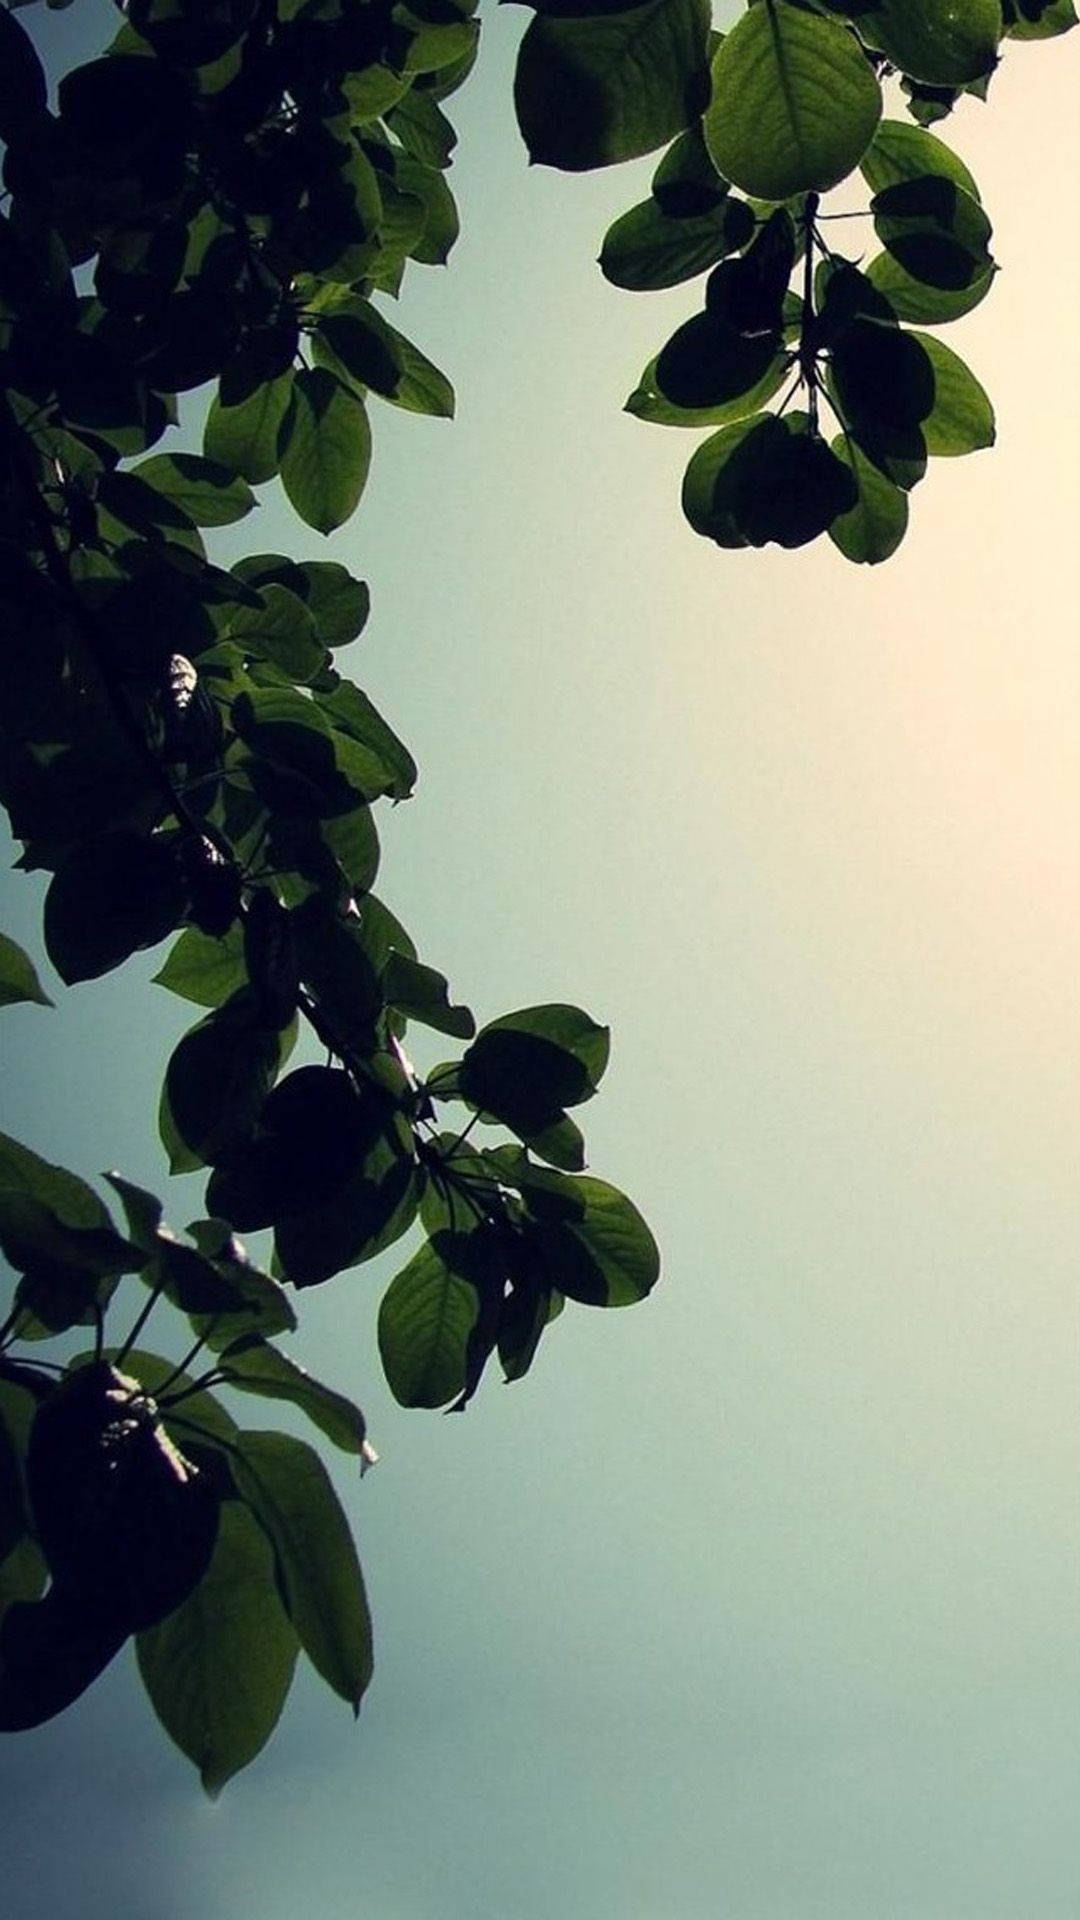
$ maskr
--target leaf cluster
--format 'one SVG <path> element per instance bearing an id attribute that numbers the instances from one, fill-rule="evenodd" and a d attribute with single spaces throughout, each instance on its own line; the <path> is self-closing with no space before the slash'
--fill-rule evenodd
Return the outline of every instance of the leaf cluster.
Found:
<path id="1" fill-rule="evenodd" d="M 0 369 L 0 795 L 22 849 L 19 866 L 47 874 L 43 944 L 62 982 L 76 987 L 169 940 L 158 981 L 199 1011 L 168 1059 L 158 1125 L 172 1172 L 206 1170 L 206 1216 L 174 1235 L 156 1197 L 111 1174 L 122 1226 L 84 1180 L 0 1138 L 0 1248 L 16 1279 L 0 1351 L 0 1726 L 34 1726 L 71 1704 L 130 1638 L 157 1715 L 214 1791 L 260 1749 L 278 1719 L 299 1650 L 355 1709 L 371 1674 L 371 1625 L 355 1545 L 317 1451 L 289 1435 L 240 1429 L 218 1391 L 292 1403 L 330 1443 L 369 1459 L 360 1409 L 285 1356 L 297 1292 L 373 1258 L 419 1224 L 425 1237 L 386 1292 L 378 1339 L 391 1389 L 405 1406 L 465 1405 L 492 1356 L 517 1380 L 565 1298 L 612 1306 L 643 1298 L 658 1276 L 656 1245 L 632 1203 L 584 1171 L 584 1140 L 570 1113 L 592 1095 L 607 1062 L 607 1031 L 570 1005 L 528 1008 L 477 1028 L 378 894 L 377 802 L 408 799 L 418 772 L 406 745 L 339 661 L 366 626 L 369 589 L 338 561 L 255 552 L 221 566 L 207 542 L 246 517 L 276 477 L 301 521 L 324 536 L 350 519 L 366 485 L 377 403 L 446 419 L 454 410 L 451 383 L 387 316 L 408 267 L 444 264 L 459 225 L 446 177 L 456 138 L 444 108 L 476 57 L 475 0 L 131 0 L 107 52 L 61 79 L 55 98 L 16 8 L 0 5 Z M 0 1003 L 49 1003 L 29 955 L 0 936 Z M 459 1056 L 422 1080 L 403 1049 L 410 1021 L 459 1042 Z M 199 449 L 177 446 L 183 396 L 202 388 L 209 400 Z M 141 1337 L 150 1312 L 182 1328 L 183 1358 L 148 1352 Z M 270 1271 L 252 1264 L 237 1234 L 270 1231 Z M 92 1349 L 59 1362 L 49 1343 L 83 1329 Z M 318 1042 L 326 1064 L 289 1065 L 301 1030 Z"/>
<path id="2" fill-rule="evenodd" d="M 532 157 L 567 169 L 604 165 L 666 146 L 648 197 L 614 222 L 604 240 L 599 263 L 609 282 L 633 291 L 667 288 L 706 274 L 703 305 L 650 360 L 626 405 L 629 413 L 657 424 L 714 429 L 689 462 L 683 490 L 683 510 L 695 531 L 724 547 L 802 546 L 825 532 L 846 559 L 875 565 L 894 553 L 908 526 L 908 497 L 934 455 L 954 456 L 987 447 L 994 441 L 993 407 L 978 381 L 952 349 L 922 330 L 958 320 L 987 295 L 994 277 L 990 223 L 968 169 L 928 128 L 968 92 L 983 99 L 1005 39 L 1056 38 L 1076 23 L 1072 0 L 1032 0 L 1002 8 L 997 0 L 753 0 L 727 35 L 713 34 L 688 0 L 657 0 L 615 13 L 600 0 L 575 0 L 571 6 L 540 4 L 521 46 L 517 85 L 518 116 Z M 898 76 L 913 121 L 884 117 L 883 82 Z M 832 221 L 854 225 L 856 246 L 838 246 Z M 568 93 L 582 108 L 567 128 L 560 107 Z M 823 196 L 843 187 L 843 209 L 823 211 Z M 880 249 L 867 258 L 861 241 L 868 220 Z M 850 204 L 858 186 L 870 189 L 868 206 Z M 647 87 L 634 74 L 637 61 L 649 64 Z"/>

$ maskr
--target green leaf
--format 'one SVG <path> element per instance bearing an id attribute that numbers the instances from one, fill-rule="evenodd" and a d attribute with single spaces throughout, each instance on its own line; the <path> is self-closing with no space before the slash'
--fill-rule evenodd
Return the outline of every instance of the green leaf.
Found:
<path id="1" fill-rule="evenodd" d="M 21 947 L 7 935 L 0 932 L 0 1006 L 29 1002 L 51 1007 L 55 1004 L 43 990 L 33 963 Z"/>
<path id="2" fill-rule="evenodd" d="M 153 976 L 154 981 L 185 1000 L 209 1008 L 218 1008 L 247 982 L 241 922 L 236 921 L 224 936 L 212 937 L 193 927 L 186 928 L 172 947 L 161 969 Z"/>
<path id="3" fill-rule="evenodd" d="M 357 799 L 380 792 L 379 769 L 363 769 L 371 774 L 371 784 L 357 786 L 344 773 L 331 727 L 315 702 L 299 690 L 274 685 L 241 694 L 232 703 L 232 717 L 236 731 L 252 754 L 242 762 L 257 792 L 273 808 L 284 803 L 286 811 L 298 810 L 323 819 L 349 811 Z"/>
<path id="4" fill-rule="evenodd" d="M 231 1388 L 271 1399 L 286 1401 L 301 1410 L 332 1443 L 350 1454 L 362 1455 L 367 1427 L 361 1410 L 345 1396 L 328 1387 L 259 1336 L 244 1336 L 221 1353 L 218 1370 Z"/>
<path id="5" fill-rule="evenodd" d="M 117 1273 L 138 1264 L 117 1236 L 117 1252 L 104 1245 L 95 1263 L 83 1257 L 85 1244 L 81 1238 L 58 1230 L 54 1217 L 38 1202 L 0 1190 L 0 1245 L 12 1266 L 26 1268 L 16 1287 L 14 1307 L 18 1317 L 18 1337 L 22 1340 L 45 1339 L 79 1326 L 94 1325 L 115 1291 Z"/>
<path id="6" fill-rule="evenodd" d="M 239 1490 L 273 1545 L 280 1588 L 290 1618 L 304 1650 L 326 1683 L 357 1711 L 373 1670 L 371 1624 L 359 1561 L 344 1512 L 318 1455 L 306 1443 L 280 1433 L 243 1431 L 237 1438 L 232 1470 Z"/>
<path id="7" fill-rule="evenodd" d="M 97 1234 L 112 1235 L 114 1231 L 108 1211 L 96 1193 L 79 1177 L 43 1159 L 12 1137 L 0 1132 L 0 1187 L 23 1193 L 40 1201 L 64 1227 L 89 1235 L 91 1247 Z"/>
<path id="8" fill-rule="evenodd" d="M 891 63 L 914 80 L 936 87 L 961 87 L 990 73 L 996 63 L 998 43 L 1004 30 L 999 0 L 902 0 L 879 0 L 867 11 L 859 11 L 857 22 L 859 33 L 867 45 L 885 54 Z"/>
<path id="9" fill-rule="evenodd" d="M 296 1329 L 296 1315 L 280 1283 L 251 1264 L 241 1244 L 223 1222 L 194 1222 L 195 1247 L 184 1243 L 161 1221 L 161 1206 L 155 1197 L 113 1173 L 104 1176 L 121 1198 L 135 1243 L 150 1256 L 139 1275 L 150 1291 L 159 1291 L 179 1310 L 186 1314 L 211 1350 L 220 1352 L 241 1337 L 254 1339 Z"/>
<path id="10" fill-rule="evenodd" d="M 406 1232 L 415 1217 L 419 1202 L 419 1174 L 399 1135 L 391 1132 L 380 1134 L 352 1175 L 323 1208 L 288 1214 L 275 1225 L 275 1252 L 282 1272 L 297 1288 L 316 1284 L 385 1250 Z"/>
<path id="11" fill-rule="evenodd" d="M 391 329 L 401 366 L 401 376 L 395 391 L 385 397 L 393 404 L 406 410 L 437 418 L 453 418 L 455 409 L 454 390 L 448 378 L 408 339 L 396 329 Z"/>
<path id="12" fill-rule="evenodd" d="M 693 218 L 718 208 L 730 193 L 729 183 L 719 176 L 704 141 L 702 124 L 700 119 L 677 137 L 662 157 L 652 176 L 651 192 L 660 210 L 670 218 Z"/>
<path id="13" fill-rule="evenodd" d="M 625 411 L 649 423 L 686 428 L 725 425 L 759 412 L 763 406 L 781 387 L 791 368 L 791 356 L 785 352 L 777 352 L 759 381 L 730 400 L 711 407 L 695 408 L 680 407 L 660 392 L 656 378 L 657 360 L 653 359 L 643 372 L 640 383 L 625 403 Z"/>
<path id="14" fill-rule="evenodd" d="M 0 1378 L 0 1614 L 14 1599 L 33 1599 L 39 1591 L 24 1590 L 35 1571 L 29 1563 L 21 1562 L 18 1575 L 5 1586 L 4 1577 L 6 1559 L 27 1533 L 30 1523 L 29 1503 L 24 1480 L 24 1468 L 38 1397 L 30 1388 L 17 1380 Z M 44 1586 L 45 1570 L 43 1565 L 40 1585 Z"/>
<path id="15" fill-rule="evenodd" d="M 576 1007 L 555 1004 L 520 1010 L 485 1025 L 448 1079 L 438 1069 L 429 1079 L 430 1090 L 438 1097 L 462 1098 L 479 1112 L 498 1118 L 547 1156 L 541 1141 L 550 1142 L 556 1155 L 579 1152 L 580 1138 L 562 1109 L 591 1099 L 607 1064 L 610 1032 Z"/>
<path id="16" fill-rule="evenodd" d="M 844 179 L 861 160 L 880 121 L 882 102 L 879 84 L 856 39 L 846 26 L 778 0 L 763 0 L 743 14 L 714 55 L 712 71 L 712 99 L 704 118 L 705 141 L 720 173 L 746 192 L 763 200 L 780 201 L 807 191 L 824 192 Z"/>
<path id="17" fill-rule="evenodd" d="M 367 478 L 371 454 L 371 436 L 365 408 L 360 397 L 324 368 L 301 369 L 295 376 L 289 408 L 281 427 L 281 479 L 289 500 L 305 523 L 325 535 L 348 520 L 357 506 Z"/>
<path id="18" fill-rule="evenodd" d="M 154 455 L 131 470 L 132 474 L 174 504 L 198 526 L 216 527 L 231 524 L 245 516 L 257 504 L 251 488 L 231 464 L 184 453 Z"/>
<path id="19" fill-rule="evenodd" d="M 931 364 L 919 337 L 890 324 L 867 318 L 856 318 L 840 333 L 834 344 L 830 372 L 843 423 L 902 441 L 921 439 L 919 430 L 934 405 L 934 378 Z"/>
<path id="20" fill-rule="evenodd" d="M 44 1559 L 34 1541 L 28 1535 L 15 1542 L 0 1562 L 0 1622 L 9 1608 L 16 1603 L 35 1601 L 44 1592 L 48 1579 L 48 1569 Z"/>
<path id="21" fill-rule="evenodd" d="M 1004 11 L 1006 36 L 1022 40 L 1034 40 L 1055 37 L 1072 29 L 1077 23 L 1077 16 L 1073 0 L 1006 0 Z"/>
<path id="22" fill-rule="evenodd" d="M 45 900 L 44 931 L 49 957 L 67 984 L 96 977 L 116 967 L 137 950 L 154 946 L 177 925 L 184 911 L 185 893 L 174 842 L 120 830 L 80 843 L 54 875 Z"/>
<path id="23" fill-rule="evenodd" d="M 992 228 L 979 203 L 960 186 L 942 176 L 926 176 L 896 183 L 877 192 L 870 205 L 878 238 L 910 276 L 930 286 L 951 291 L 964 291 L 994 269 L 988 246 Z"/>
<path id="24" fill-rule="evenodd" d="M 325 342 L 335 359 L 352 379 L 390 399 L 396 394 L 402 376 L 402 366 L 395 344 L 394 331 L 370 303 L 357 297 L 350 300 L 347 307 L 340 306 L 319 315 L 315 343 Z"/>
<path id="25" fill-rule="evenodd" d="M 830 538 L 845 557 L 853 562 L 874 565 L 889 558 L 903 539 L 908 524 L 908 504 L 906 492 L 896 486 L 841 433 L 832 443 L 833 453 L 850 467 L 858 487 L 858 498 L 854 506 L 833 520 L 828 530 Z"/>
<path id="26" fill-rule="evenodd" d="M 295 1027 L 282 1033 L 257 1021 L 246 993 L 242 992 L 183 1036 L 170 1058 L 163 1086 L 159 1120 L 161 1135 L 173 1172 L 189 1171 L 224 1156 L 250 1133 L 295 1035 Z"/>
<path id="27" fill-rule="evenodd" d="M 204 1788 L 212 1796 L 262 1749 L 278 1722 L 290 1686 L 299 1645 L 297 1634 L 280 1600 L 275 1579 L 275 1555 L 266 1534 L 245 1506 L 230 1500 L 222 1503 L 217 1544 L 208 1571 L 188 1599 L 168 1618 L 135 1638 L 139 1671 L 156 1714 L 175 1743 L 199 1769 Z"/>
<path id="28" fill-rule="evenodd" d="M 454 1400 L 465 1389 L 469 1340 L 479 1314 L 479 1297 L 475 1286 L 457 1269 L 460 1264 L 458 1243 L 469 1237 L 440 1231 L 424 1244 L 389 1285 L 380 1307 L 378 1323 L 379 1348 L 386 1377 L 396 1400 L 405 1407 L 439 1408 Z"/>
<path id="29" fill-rule="evenodd" d="M 304 580 L 304 598 L 316 622 L 320 640 L 327 649 L 343 647 L 359 636 L 367 622 L 370 609 L 370 593 L 367 583 L 355 577 L 339 562 L 305 561 L 298 569 Z"/>
<path id="30" fill-rule="evenodd" d="M 695 531 L 725 547 L 758 546 L 774 542 L 786 548 L 801 546 L 824 531 L 835 517 L 855 504 L 856 489 L 850 472 L 813 431 L 805 414 L 789 414 L 781 418 L 759 414 L 721 430 L 700 447 L 687 468 L 682 494 L 684 513 Z"/>
<path id="31" fill-rule="evenodd" d="M 450 20 L 429 24 L 417 24 L 412 32 L 402 64 L 402 72 L 415 74 L 432 73 L 453 66 L 474 52 L 479 31 L 479 23 L 469 20 Z"/>
<path id="32" fill-rule="evenodd" d="M 218 393 L 212 400 L 203 436 L 204 451 L 208 458 L 241 475 L 254 486 L 270 480 L 279 470 L 279 439 L 291 399 L 294 374 L 292 369 L 256 386 L 250 394 L 233 404 L 225 404 Z"/>
<path id="33" fill-rule="evenodd" d="M 380 1250 L 406 1229 L 417 1208 L 417 1181 L 410 1134 L 392 1095 L 368 1080 L 354 1086 L 352 1076 L 337 1068 L 304 1066 L 287 1076 L 263 1106 L 257 1136 L 233 1151 L 208 1188 L 208 1207 L 244 1230 L 274 1224 L 279 1265 L 294 1285 L 312 1285 Z M 305 957 L 305 911 L 297 912 L 301 964 Z M 374 980 L 374 971 L 358 946 L 352 949 Z"/>
<path id="34" fill-rule="evenodd" d="M 414 87 L 385 114 L 385 125 L 414 157 L 431 167 L 443 168 L 449 165 L 458 138 L 453 126 L 432 98 Z"/>
<path id="35" fill-rule="evenodd" d="M 634 1304 L 647 1296 L 659 1277 L 660 1265 L 658 1247 L 642 1216 L 625 1195 L 607 1183 L 586 1175 L 572 1180 L 560 1175 L 532 1168 L 520 1181 L 523 1197 L 534 1222 L 532 1237 L 535 1251 L 551 1287 L 585 1304 L 612 1307 Z"/>
<path id="36" fill-rule="evenodd" d="M 933 336 L 914 332 L 911 337 L 920 343 L 932 365 L 934 391 L 932 408 L 921 424 L 928 453 L 934 455 L 957 456 L 992 446 L 996 437 L 993 408 L 986 392 L 958 355 Z"/>
<path id="37" fill-rule="evenodd" d="M 891 253 L 882 253 L 870 261 L 865 270 L 866 278 L 888 301 L 898 319 L 909 323 L 937 325 L 962 317 L 981 303 L 993 285 L 997 270 L 992 264 L 963 288 L 947 289 L 930 285 L 911 276 Z"/>
<path id="38" fill-rule="evenodd" d="M 753 212 L 744 200 L 724 199 L 704 214 L 672 219 L 651 197 L 617 219 L 605 236 L 599 260 L 602 272 L 611 283 L 629 290 L 650 290 L 671 287 L 697 275 L 734 250 L 744 247 L 754 232 Z"/>
<path id="39" fill-rule="evenodd" d="M 944 176 L 953 180 L 977 201 L 981 198 L 975 180 L 962 160 L 945 142 L 920 127 L 905 121 L 883 119 L 860 163 L 860 170 L 873 193 L 878 193 L 899 182 L 930 175 Z"/>
<path id="40" fill-rule="evenodd" d="M 696 118 L 708 99 L 707 39 L 710 12 L 703 0 L 644 0 L 644 4 L 618 12 L 574 17 L 540 16 L 529 24 L 519 51 L 514 90 L 518 122 L 532 161 L 574 171 L 608 165 L 644 154 L 669 140 Z"/>
<path id="41" fill-rule="evenodd" d="M 390 953 L 383 969 L 382 986 L 387 1003 L 407 1016 L 451 1037 L 471 1039 L 476 1031 L 474 1018 L 467 1007 L 451 1005 L 447 980 L 436 970 L 424 965 L 408 954 L 394 950 Z"/>
<path id="42" fill-rule="evenodd" d="M 408 750 L 388 725 L 363 691 L 349 681 L 343 680 L 329 692 L 316 694 L 316 703 L 335 729 L 364 748 L 381 769 L 378 791 L 398 801 L 410 798 L 417 778 L 416 764 Z"/>
<path id="43" fill-rule="evenodd" d="M 726 417 L 738 417 L 752 410 L 751 396 L 774 379 L 779 352 L 779 336 L 772 332 L 745 333 L 737 331 L 712 312 L 703 312 L 683 324 L 665 345 L 655 361 L 654 377 L 659 392 L 672 408 L 682 412 L 707 413 L 722 411 Z"/>
<path id="44" fill-rule="evenodd" d="M 260 586 L 261 608 L 238 608 L 227 618 L 222 628 L 222 638 L 236 643 L 246 653 L 272 662 L 291 679 L 302 684 L 316 678 L 325 664 L 326 655 L 314 617 L 302 598 L 285 586 L 270 580 Z"/>
<path id="45" fill-rule="evenodd" d="M 370 612 L 370 593 L 366 583 L 352 575 L 347 568 L 338 562 L 308 561 L 297 563 L 281 555 L 257 554 L 248 556 L 236 563 L 233 572 L 248 587 L 259 588 L 260 594 L 270 585 L 281 586 L 302 603 L 315 628 L 321 646 L 328 650 L 347 645 L 363 631 Z"/>

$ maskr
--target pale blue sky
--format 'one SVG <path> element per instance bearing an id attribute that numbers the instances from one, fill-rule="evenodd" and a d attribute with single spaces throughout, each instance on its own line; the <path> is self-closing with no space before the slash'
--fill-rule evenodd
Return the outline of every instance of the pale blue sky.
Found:
<path id="1" fill-rule="evenodd" d="M 479 72 L 456 103 L 463 238 L 445 274 L 417 270 L 395 317 L 456 380 L 460 416 L 452 426 L 379 411 L 372 483 L 356 524 L 328 547 L 371 579 L 375 612 L 351 668 L 416 751 L 419 797 L 385 819 L 382 892 L 480 1018 L 545 998 L 575 998 L 615 1030 L 609 1082 L 584 1116 L 593 1167 L 635 1196 L 661 1240 L 666 1276 L 650 1303 L 620 1315 L 567 1311 L 521 1386 L 487 1385 L 464 1419 L 401 1413 L 377 1378 L 371 1329 L 392 1258 L 306 1296 L 297 1354 L 362 1399 L 384 1461 L 362 1484 L 342 1473 L 376 1608 L 378 1674 L 357 1726 L 321 1686 L 299 1680 L 271 1748 L 212 1808 L 152 1722 L 125 1662 L 56 1725 L 0 1744 L 8 1837 L 7 1920 L 296 1920 L 814 1920 L 1078 1920 L 1076 1245 L 1080 1108 L 1075 449 L 1073 184 L 1080 173 L 1080 43 L 1011 50 L 988 109 L 966 105 L 952 133 L 984 190 L 1004 270 L 988 303 L 949 334 L 997 401 L 995 452 L 931 468 L 899 556 L 882 570 L 852 570 L 826 544 L 797 554 L 718 553 L 681 522 L 677 484 L 695 437 L 643 426 L 618 412 L 644 363 L 699 295 L 631 296 L 606 287 L 593 263 L 607 222 L 644 193 L 651 164 L 581 179 L 526 169 L 509 110 L 509 77 L 522 11 L 490 9 Z M 6 1013 L 4 1125 L 87 1174 L 108 1164 L 165 1187 L 148 1117 L 183 1006 L 124 977 L 75 989 L 59 1011 Z M 309 552 L 271 490 L 242 542 Z M 13 875 L 0 918 L 16 932 L 35 886 Z M 169 1210 L 181 1222 L 197 1202 L 178 1188 Z"/>

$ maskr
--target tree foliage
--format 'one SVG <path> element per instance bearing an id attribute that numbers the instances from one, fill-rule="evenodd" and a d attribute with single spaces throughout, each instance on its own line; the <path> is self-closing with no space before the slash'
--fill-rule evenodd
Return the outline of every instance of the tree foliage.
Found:
<path id="1" fill-rule="evenodd" d="M 228 568 L 209 558 L 203 533 L 240 522 L 277 475 L 299 520 L 323 536 L 346 524 L 363 497 L 378 404 L 450 417 L 451 383 L 386 316 L 408 266 L 445 263 L 459 226 L 446 176 L 456 138 L 444 106 L 471 70 L 480 32 L 469 0 L 128 0 L 107 51 L 50 88 L 15 0 L 0 8 L 0 349 L 6 394 L 0 407 L 0 790 L 27 869 L 48 873 L 43 942 L 58 975 L 73 986 L 169 939 L 158 982 L 199 1012 L 170 1055 L 158 1126 L 172 1172 L 206 1171 L 205 1217 L 174 1234 L 156 1197 L 113 1172 L 110 1205 L 80 1177 L 0 1135 L 0 1246 L 16 1278 L 0 1341 L 0 1727 L 32 1727 L 75 1700 L 131 1637 L 154 1711 L 214 1792 L 259 1750 L 277 1722 L 299 1651 L 355 1711 L 372 1670 L 370 1619 L 355 1545 L 319 1453 L 293 1436 L 238 1426 L 239 1395 L 291 1403 L 332 1446 L 371 1459 L 361 1410 L 286 1356 L 298 1294 L 420 1232 L 381 1303 L 377 1340 L 389 1386 L 403 1406 L 465 1408 L 491 1360 L 517 1381 L 564 1302 L 619 1307 L 645 1298 L 659 1275 L 656 1243 L 632 1202 L 589 1172 L 577 1117 L 608 1065 L 608 1029 L 569 1003 L 517 1009 L 480 1027 L 378 895 L 377 801 L 407 799 L 417 775 L 406 745 L 337 662 L 369 618 L 368 589 L 339 562 L 252 552 Z M 665 148 L 647 199 L 614 222 L 600 252 L 606 278 L 636 292 L 706 276 L 702 305 L 661 347 L 626 404 L 645 421 L 710 430 L 688 463 L 682 503 L 692 528 L 721 546 L 801 545 L 825 532 L 848 559 L 878 563 L 896 549 L 927 460 L 990 445 L 993 411 L 976 378 L 936 334 L 991 290 L 990 223 L 967 168 L 929 128 L 966 90 L 983 96 L 1004 39 L 1054 38 L 1076 20 L 1068 0 L 754 0 L 724 38 L 700 0 L 543 0 L 523 36 L 514 93 L 531 157 L 575 171 Z M 0 1003 L 49 1002 L 30 957 L 0 935 Z M 420 1076 L 403 1047 L 410 1021 L 458 1043 L 453 1058 Z M 840 251 L 822 197 L 839 188 L 860 239 Z M 184 395 L 209 390 L 200 447 L 183 447 Z M 186 1329 L 164 1356 L 142 1344 L 150 1311 Z M 289 1064 L 301 1028 L 319 1041 L 326 1064 Z M 237 1236 L 271 1235 L 265 1272 Z M 867 217 L 880 250 L 864 259 Z"/>

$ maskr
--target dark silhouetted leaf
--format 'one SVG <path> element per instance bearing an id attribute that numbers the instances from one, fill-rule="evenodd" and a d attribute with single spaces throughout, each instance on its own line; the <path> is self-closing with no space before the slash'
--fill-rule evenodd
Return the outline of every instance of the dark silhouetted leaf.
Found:
<path id="1" fill-rule="evenodd" d="M 135 951 L 155 945 L 180 921 L 186 899 L 174 842 L 117 831 L 82 843 L 54 876 L 46 898 L 44 916 L 45 943 L 57 971 L 68 984 L 100 975 L 119 965 Z"/>
<path id="2" fill-rule="evenodd" d="M 173 1172 L 186 1171 L 215 1162 L 249 1136 L 294 1036 L 264 1025 L 255 1018 L 246 993 L 240 993 L 181 1038 L 170 1059 L 161 1098 L 160 1129 Z"/>
<path id="3" fill-rule="evenodd" d="M 607 165 L 648 152 L 670 139 L 698 116 L 710 96 L 705 46 L 710 14 L 700 0 L 644 0 L 644 4 L 618 12 L 567 17 L 543 14 L 529 25 L 520 48 L 515 83 L 517 118 L 532 160 L 571 171 Z"/>
<path id="4" fill-rule="evenodd" d="M 961 87 L 992 72 L 1003 27 L 999 0 L 964 0 L 961 6 L 954 0 L 877 0 L 875 7 L 859 16 L 858 29 L 867 45 L 885 54 L 891 63 L 913 79 L 933 87 Z"/>

